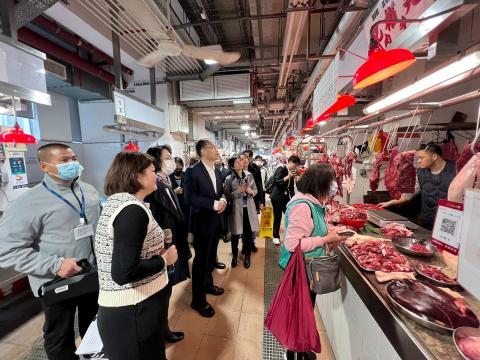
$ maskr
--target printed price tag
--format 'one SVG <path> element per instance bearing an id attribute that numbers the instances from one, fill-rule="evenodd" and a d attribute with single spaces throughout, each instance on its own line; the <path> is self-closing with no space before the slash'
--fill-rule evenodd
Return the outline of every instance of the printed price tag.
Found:
<path id="1" fill-rule="evenodd" d="M 444 250 L 455 255 L 458 254 L 463 216 L 463 204 L 455 202 L 448 201 L 444 199 L 441 199 L 438 204 L 438 208 L 435 220 L 432 237 L 432 242 L 436 245 L 439 250 Z"/>

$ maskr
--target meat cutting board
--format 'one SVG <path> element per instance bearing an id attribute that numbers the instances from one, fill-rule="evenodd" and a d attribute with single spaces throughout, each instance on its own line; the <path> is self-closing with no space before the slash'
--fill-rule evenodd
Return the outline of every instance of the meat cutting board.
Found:
<path id="1" fill-rule="evenodd" d="M 401 224 L 404 224 L 407 228 L 412 229 L 418 229 L 418 225 L 415 224 L 409 221 L 409 219 L 402 216 L 396 213 L 386 210 L 367 210 L 367 219 L 372 223 L 380 227 L 382 227 L 388 224 L 393 222 Z"/>

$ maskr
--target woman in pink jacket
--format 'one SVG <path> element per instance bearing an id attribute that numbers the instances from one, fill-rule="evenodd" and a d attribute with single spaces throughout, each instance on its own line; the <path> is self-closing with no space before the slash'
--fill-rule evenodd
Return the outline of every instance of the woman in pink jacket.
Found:
<path id="1" fill-rule="evenodd" d="M 324 219 L 325 211 L 325 203 L 337 193 L 337 184 L 335 178 L 335 172 L 333 168 L 330 164 L 314 164 L 308 168 L 297 183 L 297 188 L 298 192 L 290 201 L 287 205 L 285 216 L 285 237 L 283 245 L 281 249 L 280 266 L 285 268 L 291 255 L 300 243 L 305 257 L 318 257 L 324 255 L 326 250 L 327 246 L 334 246 L 347 238 L 338 235 L 335 231 L 328 232 L 327 224 Z M 296 359 L 316 359 L 315 353 L 301 353 L 297 354 Z M 295 354 L 287 349 L 287 359 L 295 359 Z M 311 292 L 312 305 L 314 306 L 316 294 Z"/>

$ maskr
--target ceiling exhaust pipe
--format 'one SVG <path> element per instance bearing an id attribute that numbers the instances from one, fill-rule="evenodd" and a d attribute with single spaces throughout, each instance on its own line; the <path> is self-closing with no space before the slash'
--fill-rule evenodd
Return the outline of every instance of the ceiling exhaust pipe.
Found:
<path id="1" fill-rule="evenodd" d="M 316 65 L 310 77 L 301 94 L 297 98 L 288 120 L 284 122 L 278 128 L 273 138 L 277 140 L 277 135 L 282 133 L 284 129 L 291 123 L 292 123 L 312 93 L 327 68 L 333 59 L 320 59 Z M 337 27 L 333 35 L 324 50 L 322 55 L 329 55 L 336 52 L 338 47 L 343 47 L 346 42 L 351 39 L 352 29 L 356 28 L 364 16 L 364 11 L 354 11 L 344 14 Z M 349 5 L 355 5 L 356 1 L 352 1 Z"/>

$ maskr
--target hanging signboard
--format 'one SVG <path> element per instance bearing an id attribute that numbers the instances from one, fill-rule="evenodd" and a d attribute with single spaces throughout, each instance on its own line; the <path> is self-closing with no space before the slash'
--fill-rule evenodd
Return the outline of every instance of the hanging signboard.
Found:
<path id="1" fill-rule="evenodd" d="M 337 100 L 337 87 L 338 71 L 337 67 L 338 57 L 338 52 L 337 55 L 330 64 L 324 73 L 322 77 L 315 88 L 313 95 L 312 114 L 313 119 L 315 120 Z"/>
<path id="2" fill-rule="evenodd" d="M 461 244 L 458 265 L 458 275 L 457 280 L 464 288 L 478 298 L 480 298 L 480 269 L 480 243 L 478 234 L 480 233 L 480 211 L 477 210 L 480 206 L 480 190 L 467 189 L 465 192 L 464 209 L 464 222 L 461 233 Z"/>
<path id="3" fill-rule="evenodd" d="M 368 40 L 370 37 L 370 27 L 376 22 L 381 20 L 396 19 L 415 19 L 420 17 L 426 9 L 430 7 L 435 1 L 433 0 L 380 0 L 376 5 L 364 24 L 364 30 Z M 395 38 L 396 38 L 406 30 L 411 24 L 392 22 L 388 22 L 378 25 L 373 31 L 375 37 L 384 48 L 390 48 Z"/>
<path id="4" fill-rule="evenodd" d="M 435 220 L 432 236 L 432 243 L 436 245 L 439 250 L 444 250 L 455 255 L 458 254 L 459 249 L 463 215 L 463 204 L 442 199 L 438 202 L 438 208 Z"/>

